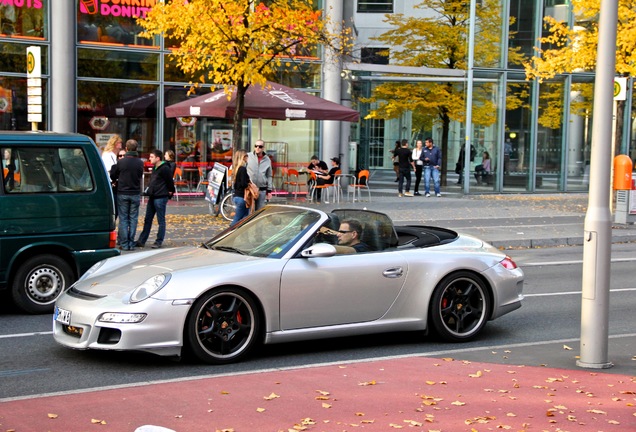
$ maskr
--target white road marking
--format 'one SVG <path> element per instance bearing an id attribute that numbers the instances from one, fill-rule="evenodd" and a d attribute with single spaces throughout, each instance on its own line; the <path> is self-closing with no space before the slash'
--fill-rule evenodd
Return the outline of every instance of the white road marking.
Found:
<path id="1" fill-rule="evenodd" d="M 562 339 L 512 344 L 506 344 L 460 349 L 454 349 L 444 350 L 422 353 L 415 353 L 392 356 L 385 356 L 355 360 L 351 360 L 310 364 L 278 368 L 272 368 L 239 372 L 232 372 L 220 374 L 186 377 L 180 377 L 171 379 L 148 381 L 119 385 L 96 387 L 66 391 L 5 398 L 0 398 L 0 403 L 21 400 L 77 394 L 108 390 L 128 388 L 187 381 L 192 381 L 231 376 L 255 374 L 305 369 L 316 367 L 335 366 L 359 363 L 364 363 L 416 357 L 437 357 L 449 355 L 456 355 L 463 352 L 473 352 L 485 350 L 491 351 L 505 349 L 537 346 L 551 344 L 575 343 L 580 341 L 579 337 L 578 338 Z M 636 333 L 611 335 L 610 334 L 609 339 L 615 339 L 636 337 Z"/>

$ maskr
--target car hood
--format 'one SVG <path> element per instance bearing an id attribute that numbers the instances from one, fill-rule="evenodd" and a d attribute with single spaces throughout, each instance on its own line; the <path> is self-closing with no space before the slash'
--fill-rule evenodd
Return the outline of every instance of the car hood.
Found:
<path id="1" fill-rule="evenodd" d="M 152 251 L 112 258 L 106 261 L 102 268 L 91 276 L 76 283 L 74 290 L 98 296 L 112 295 L 119 292 L 129 292 L 151 277 L 163 273 L 170 273 L 174 275 L 178 273 L 203 268 L 210 273 L 218 271 L 219 267 L 232 267 L 233 271 L 240 271 L 244 267 L 249 267 L 263 259 L 238 254 L 191 247 L 180 247 L 182 248 L 166 249 L 158 252 Z"/>

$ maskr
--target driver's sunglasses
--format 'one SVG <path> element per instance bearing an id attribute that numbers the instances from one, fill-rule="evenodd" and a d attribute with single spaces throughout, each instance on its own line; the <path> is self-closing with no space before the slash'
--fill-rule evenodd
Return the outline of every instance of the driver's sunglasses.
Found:
<path id="1" fill-rule="evenodd" d="M 255 145 L 255 148 L 264 148 L 264 145 Z"/>
<path id="2" fill-rule="evenodd" d="M 125 154 L 120 154 L 119 153 L 118 158 L 124 158 L 125 156 Z"/>
<path id="3" fill-rule="evenodd" d="M 339 233 L 344 234 L 354 232 L 352 231 L 342 230 L 338 230 Z"/>

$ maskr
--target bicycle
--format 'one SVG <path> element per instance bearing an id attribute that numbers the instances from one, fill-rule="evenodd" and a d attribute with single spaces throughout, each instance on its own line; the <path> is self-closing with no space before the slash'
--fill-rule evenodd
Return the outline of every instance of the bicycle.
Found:
<path id="1" fill-rule="evenodd" d="M 232 221 L 234 217 L 236 211 L 236 207 L 233 201 L 234 194 L 232 188 L 224 188 L 219 191 L 219 196 L 216 203 L 209 202 L 209 210 L 212 215 L 216 217 L 220 214 L 224 219 L 228 221 Z"/>

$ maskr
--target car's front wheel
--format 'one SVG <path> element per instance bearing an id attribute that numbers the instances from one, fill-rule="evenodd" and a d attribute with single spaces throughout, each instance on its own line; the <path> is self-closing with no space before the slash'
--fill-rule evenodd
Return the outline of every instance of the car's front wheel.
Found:
<path id="1" fill-rule="evenodd" d="M 12 288 L 12 297 L 16 305 L 24 311 L 32 314 L 52 312 L 55 300 L 75 281 L 74 272 L 66 261 L 56 255 L 43 254 L 27 259 L 18 269 L 15 275 Z"/>
<path id="2" fill-rule="evenodd" d="M 459 272 L 446 276 L 436 288 L 431 299 L 430 314 L 430 321 L 434 329 L 442 339 L 453 342 L 461 342 L 473 339 L 484 328 L 490 313 L 491 303 L 488 291 L 484 283 L 474 274 L 467 272 Z"/>
<path id="3" fill-rule="evenodd" d="M 187 319 L 185 333 L 186 340 L 188 347 L 194 356 L 204 362 L 211 364 L 224 364 L 237 361 L 247 355 L 256 342 L 260 332 L 260 314 L 252 297 L 241 289 L 233 288 L 223 288 L 214 290 L 205 294 L 195 302 Z"/>

